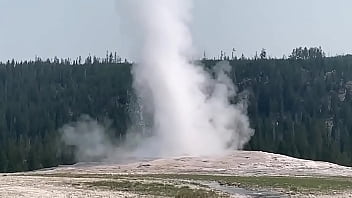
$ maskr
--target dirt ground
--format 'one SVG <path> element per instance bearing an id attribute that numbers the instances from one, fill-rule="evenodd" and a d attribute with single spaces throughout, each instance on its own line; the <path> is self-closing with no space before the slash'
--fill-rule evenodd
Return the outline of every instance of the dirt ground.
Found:
<path id="1" fill-rule="evenodd" d="M 70 198 L 87 197 L 91 198 L 110 197 L 140 197 L 140 196 L 125 192 L 112 191 L 104 190 L 95 190 L 87 189 L 83 187 L 76 186 L 72 186 L 72 183 L 83 182 L 88 182 L 92 180 L 88 178 L 84 179 L 70 178 L 65 178 L 61 177 L 59 178 L 23 176 L 2 176 L 0 179 L 0 197 L 9 198 L 15 197 L 32 198 Z"/>
<path id="2" fill-rule="evenodd" d="M 4 174 L 0 175 L 0 197 L 32 197 L 36 198 L 53 197 L 59 198 L 66 197 L 141 197 L 141 195 L 131 193 L 100 188 L 88 188 L 78 184 L 86 182 L 96 181 L 100 178 L 77 178 L 69 177 L 69 175 L 88 174 L 124 175 L 133 174 L 183 174 L 249 176 L 311 176 L 318 177 L 322 176 L 337 177 L 352 177 L 352 168 L 329 163 L 298 159 L 281 155 L 262 152 L 246 151 L 236 151 L 227 155 L 212 157 L 182 157 L 165 159 L 145 160 L 127 163 L 101 164 L 79 164 L 72 166 L 63 166 L 51 169 L 37 171 L 33 172 L 12 174 Z M 352 194 L 345 192 L 340 192 L 334 197 L 352 197 Z M 51 174 L 55 174 L 68 175 L 67 177 L 42 177 Z M 231 197 L 251 197 L 249 196 L 232 194 Z M 323 195 L 314 197 L 331 197 L 331 195 L 324 196 Z"/>
<path id="3" fill-rule="evenodd" d="M 74 173 L 111 174 L 180 174 L 184 173 L 201 174 L 218 174 L 227 175 L 250 176 L 305 176 L 341 176 L 352 177 L 352 168 L 325 162 L 306 160 L 294 158 L 282 155 L 255 151 L 236 151 L 227 155 L 211 157 L 181 157 L 165 159 L 145 160 L 139 162 L 111 164 L 79 164 L 67 167 L 59 167 L 51 170 L 39 171 L 42 173 Z"/>

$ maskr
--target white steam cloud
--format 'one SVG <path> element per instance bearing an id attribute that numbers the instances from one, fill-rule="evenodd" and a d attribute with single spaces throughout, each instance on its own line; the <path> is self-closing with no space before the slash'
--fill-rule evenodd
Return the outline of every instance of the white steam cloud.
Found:
<path id="1" fill-rule="evenodd" d="M 88 115 L 83 115 L 77 122 L 73 122 L 66 125 L 60 129 L 62 136 L 63 141 L 68 145 L 77 147 L 76 155 L 77 161 L 99 161 L 104 160 L 110 157 L 114 151 L 114 147 L 110 141 L 106 134 L 107 128 L 100 124 L 95 120 L 91 119 Z"/>
<path id="2" fill-rule="evenodd" d="M 131 155 L 146 156 L 151 156 L 210 155 L 221 154 L 229 150 L 240 149 L 247 143 L 254 132 L 250 127 L 246 111 L 247 106 L 245 99 L 234 104 L 230 101 L 237 97 L 237 90 L 230 77 L 231 67 L 228 62 L 221 62 L 216 65 L 211 72 L 206 72 L 203 66 L 193 64 L 190 60 L 193 52 L 191 34 L 188 27 L 191 20 L 192 0 L 129 0 L 129 12 L 127 17 L 134 17 L 133 22 L 137 24 L 141 30 L 142 36 L 141 59 L 133 66 L 134 88 L 139 98 L 143 113 L 151 122 L 151 134 L 146 138 L 139 138 Z M 91 145 L 87 147 L 78 143 L 79 150 L 89 150 Z M 65 133 L 74 133 L 76 129 L 66 127 Z M 127 145 L 136 140 L 136 135 L 131 138 L 127 138 Z M 78 132 L 82 130 L 81 123 L 76 126 Z M 98 138 L 99 145 L 106 145 L 99 140 L 105 138 Z M 95 133 L 88 132 L 88 136 L 94 137 Z M 115 151 L 121 153 L 123 149 L 119 147 Z M 74 138 L 66 135 L 66 139 Z M 112 150 L 107 147 L 108 152 Z"/>
<path id="3" fill-rule="evenodd" d="M 215 78 L 205 71 L 203 67 L 192 64 L 189 59 L 192 54 L 192 40 L 190 31 L 188 27 L 191 19 L 191 0 L 143 0 L 133 4 L 136 11 L 136 20 L 142 28 L 143 36 L 142 58 L 139 62 L 140 64 L 134 66 L 133 72 L 135 80 L 135 88 L 142 100 L 144 107 L 150 108 L 153 113 L 153 130 L 156 140 L 154 144 L 158 144 L 158 155 L 209 155 L 222 153 L 229 149 L 240 149 L 250 138 L 253 133 L 249 126 L 248 118 L 245 114 L 245 109 L 242 103 L 235 105 L 231 104 L 229 99 L 236 97 L 236 89 L 228 75 L 231 69 L 228 63 L 222 62 L 215 67 Z"/>

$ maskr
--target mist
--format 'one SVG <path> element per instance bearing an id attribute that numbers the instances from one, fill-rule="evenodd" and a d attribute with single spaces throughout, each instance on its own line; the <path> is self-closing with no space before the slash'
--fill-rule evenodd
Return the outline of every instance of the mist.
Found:
<path id="1" fill-rule="evenodd" d="M 65 141 L 69 142 L 78 137 L 75 133 L 79 134 L 84 129 L 86 133 L 84 137 L 95 139 L 86 142 L 97 143 L 98 147 L 93 144 L 80 144 L 80 141 L 76 142 L 80 152 L 92 151 L 94 154 L 103 152 L 102 156 L 114 156 L 118 158 L 123 156 L 154 157 L 187 156 L 200 156 L 224 154 L 228 151 L 243 148 L 255 131 L 249 127 L 249 120 L 246 114 L 247 101 L 239 99 L 234 102 L 234 98 L 241 98 L 236 87 L 230 77 L 232 67 L 225 61 L 219 63 L 210 71 L 206 71 L 202 65 L 194 64 L 191 58 L 194 53 L 191 34 L 189 28 L 192 18 L 192 0 L 132 0 L 122 6 L 130 12 L 122 12 L 125 18 L 132 18 L 133 28 L 139 30 L 138 38 L 141 42 L 140 47 L 136 51 L 140 58 L 133 66 L 132 72 L 134 79 L 133 86 L 138 99 L 139 112 L 142 116 L 134 124 L 128 134 L 124 143 L 118 147 L 111 149 L 111 144 L 106 140 L 103 128 L 99 128 L 99 136 L 82 122 L 70 127 L 64 127 Z M 146 120 L 151 122 L 142 129 L 135 126 Z M 95 122 L 91 128 L 97 127 Z M 106 148 L 100 149 L 103 144 Z"/>
<path id="2" fill-rule="evenodd" d="M 107 159 L 114 153 L 114 147 L 112 143 L 109 139 L 107 135 L 108 127 L 89 117 L 88 115 L 84 115 L 79 118 L 77 122 L 69 123 L 65 125 L 59 130 L 62 136 L 62 139 L 67 145 L 76 147 L 76 159 L 81 162 L 100 161 Z"/>

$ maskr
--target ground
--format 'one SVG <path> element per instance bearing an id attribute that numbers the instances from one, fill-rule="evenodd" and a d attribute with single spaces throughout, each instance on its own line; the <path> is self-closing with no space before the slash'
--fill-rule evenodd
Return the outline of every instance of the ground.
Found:
<path id="1" fill-rule="evenodd" d="M 11 174 L 4 174 L 0 176 L 0 197 L 103 197 L 352 197 L 352 168 L 324 162 L 320 162 L 298 159 L 276 154 L 251 151 L 236 151 L 223 156 L 211 157 L 183 157 L 163 159 L 149 159 L 141 160 L 131 159 L 124 163 L 85 163 L 72 166 L 63 166 L 56 168 L 32 172 Z"/>

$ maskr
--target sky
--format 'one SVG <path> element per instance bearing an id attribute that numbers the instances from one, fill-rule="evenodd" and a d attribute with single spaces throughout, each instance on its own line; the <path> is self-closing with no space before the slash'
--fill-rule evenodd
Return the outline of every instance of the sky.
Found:
<path id="1" fill-rule="evenodd" d="M 189 26 L 192 32 L 194 45 L 200 57 L 205 51 L 207 57 L 219 56 L 221 49 L 230 55 L 232 48 L 236 49 L 236 55 L 253 56 L 264 47 L 270 56 L 281 57 L 290 53 L 293 48 L 301 46 L 321 46 L 328 55 L 345 54 L 352 54 L 352 0 L 221 0 L 194 0 L 193 21 Z M 74 58 L 79 56 L 96 55 L 101 57 L 105 56 L 106 51 L 117 51 L 120 56 L 135 59 L 136 41 L 133 32 L 127 32 L 125 26 L 126 14 L 121 15 L 119 5 L 126 0 L 0 0 L 0 62 L 10 59 L 23 60 L 34 59 L 35 56 L 46 58 L 59 57 L 69 57 Z"/>

